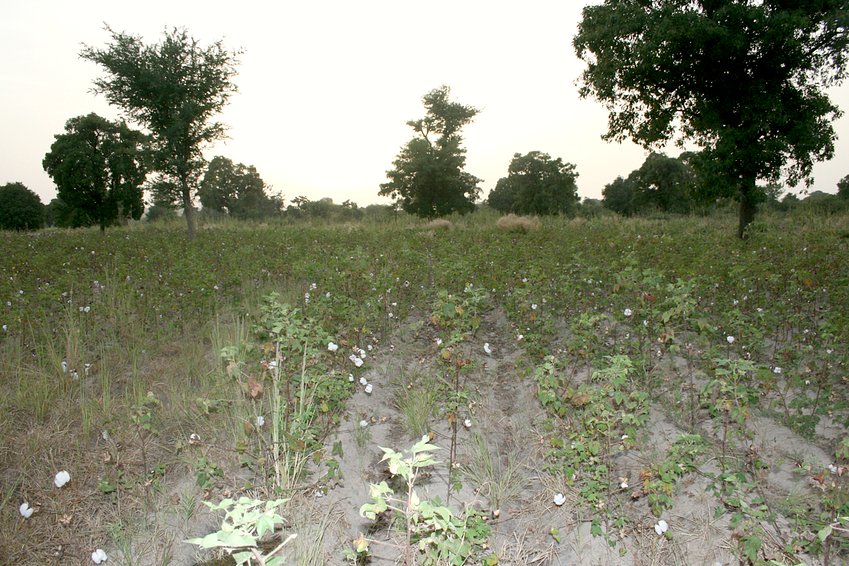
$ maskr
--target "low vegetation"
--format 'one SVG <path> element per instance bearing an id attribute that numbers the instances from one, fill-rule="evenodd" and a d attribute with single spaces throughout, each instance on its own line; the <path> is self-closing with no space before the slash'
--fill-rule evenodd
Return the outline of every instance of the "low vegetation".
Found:
<path id="1" fill-rule="evenodd" d="M 402 215 L 390 223 L 262 225 L 204 219 L 192 243 L 178 221 L 114 228 L 8 233 L 0 263 L 0 381 L 6 393 L 0 400 L 0 557 L 20 564 L 153 564 L 385 564 L 402 557 L 407 564 L 648 563 L 839 564 L 849 559 L 849 458 L 847 369 L 849 346 L 849 217 L 806 214 L 761 215 L 745 241 L 734 239 L 732 214 L 659 220 L 605 216 L 577 222 L 558 217 L 532 221 L 533 229 L 502 229 L 493 213 L 450 217 L 451 230 L 439 230 Z"/>

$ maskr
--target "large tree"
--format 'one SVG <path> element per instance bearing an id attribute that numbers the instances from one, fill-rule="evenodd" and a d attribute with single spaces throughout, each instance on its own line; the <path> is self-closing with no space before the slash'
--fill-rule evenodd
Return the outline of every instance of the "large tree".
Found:
<path id="1" fill-rule="evenodd" d="M 394 169 L 386 173 L 389 182 L 381 184 L 379 195 L 393 197 L 406 212 L 429 218 L 446 215 L 455 212 L 466 213 L 474 210 L 474 203 L 480 192 L 478 185 L 480 180 L 464 170 L 466 157 L 460 130 L 471 121 L 478 112 L 475 108 L 449 100 L 450 90 L 446 85 L 431 91 L 422 98 L 427 112 L 423 119 L 406 122 L 415 132 L 415 137 L 404 146 L 393 163 Z"/>
<path id="2" fill-rule="evenodd" d="M 57 135 L 43 161 L 44 170 L 52 177 L 58 188 L 58 197 L 66 208 L 63 218 L 72 210 L 71 216 L 82 220 L 78 225 L 98 224 L 102 230 L 121 219 L 127 218 L 140 219 L 144 209 L 142 187 L 147 174 L 146 159 L 146 137 L 141 132 L 128 128 L 124 122 L 112 122 L 92 113 L 69 119 L 65 126 L 65 133 Z"/>
<path id="3" fill-rule="evenodd" d="M 95 92 L 104 94 L 109 102 L 121 108 L 127 117 L 146 127 L 153 141 L 154 167 L 170 182 L 159 185 L 176 187 L 177 194 L 167 195 L 181 203 L 187 222 L 189 237 L 194 238 L 193 201 L 205 163 L 201 151 L 209 144 L 224 137 L 225 127 L 214 119 L 237 89 L 233 82 L 239 53 L 226 50 L 219 41 L 203 47 L 183 29 L 167 30 L 161 43 L 147 46 L 140 37 L 117 32 L 107 28 L 113 40 L 104 50 L 86 46 L 80 55 L 105 68 L 106 76 L 95 80 Z"/>
<path id="4" fill-rule="evenodd" d="M 266 192 L 267 186 L 253 166 L 247 166 L 241 163 L 235 164 L 230 159 L 217 155 L 211 160 L 201 181 L 198 196 L 202 205 L 206 208 L 221 211 L 225 210 L 234 217 L 246 219 L 251 218 L 260 218 L 279 213 L 282 205 L 282 198 L 278 195 L 269 196 Z"/>
<path id="5" fill-rule="evenodd" d="M 835 133 L 831 122 L 842 114 L 822 90 L 846 78 L 848 10 L 846 0 L 787 1 L 715 0 L 605 0 L 602 4 L 586 7 L 573 44 L 577 53 L 588 65 L 581 78 L 580 95 L 597 97 L 609 109 L 609 127 L 604 139 L 620 141 L 628 137 L 650 149 L 671 139 L 701 146 L 705 158 L 713 161 L 720 180 L 740 201 L 739 237 L 745 237 L 745 229 L 754 218 L 758 179 L 772 180 L 784 174 L 791 185 L 810 180 L 813 163 L 833 157 Z"/>
<path id="6" fill-rule="evenodd" d="M 44 212 L 44 207 L 38 195 L 33 192 L 20 182 L 14 182 L 0 186 L 0 229 L 7 230 L 32 230 L 40 228 L 43 224 Z"/>
<path id="7" fill-rule="evenodd" d="M 549 154 L 536 151 L 532 151 L 524 155 L 515 154 L 508 168 L 508 176 L 500 179 L 488 199 L 489 205 L 501 212 L 512 212 L 520 214 L 546 215 L 573 212 L 578 202 L 576 179 L 578 175 L 575 164 L 563 162 L 561 158 L 552 159 Z"/>

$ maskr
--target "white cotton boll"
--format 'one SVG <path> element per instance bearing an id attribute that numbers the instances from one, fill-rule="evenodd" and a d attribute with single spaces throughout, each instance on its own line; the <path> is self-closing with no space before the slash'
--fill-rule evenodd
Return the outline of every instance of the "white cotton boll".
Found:
<path id="1" fill-rule="evenodd" d="M 736 337 L 728 335 L 726 339 L 728 343 L 729 344 L 733 344 L 735 340 L 735 338 Z"/>
<path id="2" fill-rule="evenodd" d="M 351 372 L 348 377 L 348 381 L 352 383 L 355 381 L 354 375 Z"/>
<path id="3" fill-rule="evenodd" d="M 70 475 L 67 471 L 62 471 L 58 472 L 55 476 L 54 481 L 54 485 L 59 488 L 63 487 L 66 484 L 70 481 Z"/>
<path id="4" fill-rule="evenodd" d="M 624 316 L 628 317 L 632 316 L 633 312 L 630 308 L 626 308 L 625 310 L 624 308 Z"/>
<path id="5" fill-rule="evenodd" d="M 471 419 L 467 417 L 464 421 L 463 423 L 464 427 L 468 429 L 471 428 L 472 424 L 472 420 Z"/>
<path id="6" fill-rule="evenodd" d="M 360 421 L 359 424 L 361 428 L 365 428 L 368 427 L 369 424 L 367 420 L 364 419 Z"/>
<path id="7" fill-rule="evenodd" d="M 562 493 L 558 493 L 554 495 L 553 499 L 553 503 L 558 507 L 563 505 L 566 501 L 566 498 Z"/>
<path id="8" fill-rule="evenodd" d="M 96 564 L 100 564 L 107 561 L 108 557 L 104 550 L 98 548 L 92 553 L 91 557 L 92 561 Z"/>
<path id="9" fill-rule="evenodd" d="M 30 507 L 28 502 L 24 502 L 19 506 L 19 511 L 22 517 L 26 519 L 31 517 L 34 511 L 32 507 Z"/>
<path id="10" fill-rule="evenodd" d="M 261 428 L 265 425 L 265 420 L 264 416 L 260 415 L 256 417 L 256 424 L 257 428 Z"/>
<path id="11" fill-rule="evenodd" d="M 373 390 L 373 384 L 370 384 L 370 383 L 366 385 L 364 390 L 366 394 L 371 394 Z"/>
<path id="12" fill-rule="evenodd" d="M 328 343 L 327 348 L 330 352 L 336 352 L 338 349 L 338 345 L 332 341 Z"/>
<path id="13" fill-rule="evenodd" d="M 492 350 L 489 343 L 487 342 L 486 342 L 483 347 L 484 350 L 487 355 L 492 355 Z"/>
<path id="14" fill-rule="evenodd" d="M 654 526 L 655 531 L 658 535 L 662 535 L 667 532 L 669 527 L 666 521 L 661 519 Z"/>
<path id="15" fill-rule="evenodd" d="M 368 383 L 367 379 L 363 376 L 364 377 L 360 377 L 359 381 L 360 385 L 366 386 Z"/>

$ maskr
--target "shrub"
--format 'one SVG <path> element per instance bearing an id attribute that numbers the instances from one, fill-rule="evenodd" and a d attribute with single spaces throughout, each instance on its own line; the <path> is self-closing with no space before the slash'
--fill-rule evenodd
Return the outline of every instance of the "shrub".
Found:
<path id="1" fill-rule="evenodd" d="M 33 192 L 19 182 L 8 183 L 0 188 L 0 229 L 11 230 L 32 230 L 42 228 L 44 215 L 44 207 L 38 195 Z"/>

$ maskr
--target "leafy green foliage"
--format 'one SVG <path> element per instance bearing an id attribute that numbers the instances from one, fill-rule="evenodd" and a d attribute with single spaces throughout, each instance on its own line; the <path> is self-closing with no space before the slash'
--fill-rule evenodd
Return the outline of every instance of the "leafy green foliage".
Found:
<path id="1" fill-rule="evenodd" d="M 628 137 L 650 149 L 670 139 L 690 141 L 703 148 L 704 157 L 730 196 L 735 193 L 741 202 L 739 231 L 740 238 L 753 218 L 757 178 L 774 179 L 785 172 L 791 185 L 810 177 L 813 163 L 833 156 L 835 133 L 831 122 L 841 114 L 823 89 L 846 78 L 849 41 L 845 33 L 845 4 L 840 0 L 789 6 L 731 0 L 719 2 L 634 2 L 627 0 L 610 0 L 583 9 L 583 18 L 573 42 L 577 55 L 588 64 L 581 78 L 580 96 L 598 98 L 610 111 L 606 140 L 621 140 Z"/>
<path id="2" fill-rule="evenodd" d="M 379 514 L 391 511 L 400 514 L 405 520 L 408 546 L 402 549 L 403 556 L 409 561 L 409 544 L 414 543 L 421 556 L 422 564 L 431 565 L 444 564 L 459 565 L 466 564 L 475 557 L 482 557 L 486 547 L 486 542 L 491 530 L 480 512 L 469 508 L 462 517 L 457 517 L 452 510 L 437 500 L 421 500 L 414 488 L 420 470 L 437 464 L 432 453 L 440 448 L 429 442 L 428 436 L 424 436 L 407 451 L 398 452 L 390 448 L 381 447 L 384 453 L 381 462 L 387 462 L 390 474 L 402 478 L 407 486 L 406 499 L 399 499 L 386 481 L 370 485 L 371 503 L 364 504 L 360 510 L 360 515 L 374 521 Z M 369 552 L 367 544 L 356 549 L 361 553 Z"/>
<path id="3" fill-rule="evenodd" d="M 224 511 L 225 515 L 220 529 L 201 538 L 192 538 L 185 542 L 196 545 L 204 549 L 221 548 L 229 552 L 237 566 L 255 564 L 266 566 L 279 566 L 284 563 L 283 558 L 275 555 L 297 535 L 290 535 L 279 545 L 267 554 L 258 548 L 259 541 L 267 534 L 274 533 L 278 525 L 284 524 L 284 518 L 277 513 L 277 509 L 288 500 L 280 499 L 265 501 L 242 497 L 237 500 L 225 499 L 217 504 L 202 502 L 213 511 Z"/>
<path id="4" fill-rule="evenodd" d="M 141 187 L 145 180 L 147 172 L 146 136 L 127 127 L 125 123 L 112 122 L 93 113 L 69 119 L 65 126 L 65 133 L 57 135 L 43 161 L 44 169 L 53 179 L 57 186 L 60 203 L 60 225 L 81 226 L 97 224 L 102 230 L 120 220 L 128 218 L 139 219 L 144 209 Z"/>
<path id="5" fill-rule="evenodd" d="M 234 164 L 230 159 L 217 155 L 210 161 L 198 191 L 198 196 L 202 205 L 206 208 L 218 211 L 226 211 L 235 218 L 248 219 L 256 219 L 278 214 L 282 206 L 282 197 L 278 195 L 271 196 L 266 193 L 267 187 L 254 167 L 241 164 Z"/>
<path id="6" fill-rule="evenodd" d="M 185 212 L 190 239 L 194 236 L 193 201 L 204 162 L 202 152 L 205 146 L 223 137 L 225 127 L 212 119 L 221 111 L 236 88 L 231 79 L 235 74 L 238 52 L 228 52 L 219 41 L 204 48 L 183 29 L 167 30 L 160 44 L 146 45 L 140 37 L 114 31 L 107 27 L 113 42 L 105 49 L 83 48 L 81 56 L 102 66 L 108 76 L 94 80 L 95 92 L 104 94 L 108 102 L 118 107 L 131 119 L 142 125 L 150 132 L 153 151 L 153 167 L 170 183 L 159 186 L 173 189 L 167 196 L 171 201 L 179 199 Z"/>
<path id="7" fill-rule="evenodd" d="M 44 207 L 38 195 L 28 189 L 21 183 L 15 182 L 0 186 L 0 230 L 32 230 L 40 228 L 43 224 L 44 212 Z"/>
<path id="8" fill-rule="evenodd" d="M 500 179 L 488 198 L 488 204 L 500 212 L 533 215 L 569 214 L 573 212 L 578 201 L 576 179 L 578 175 L 574 164 L 564 163 L 560 158 L 552 159 L 548 154 L 537 151 L 532 151 L 525 155 L 515 154 L 509 166 L 508 176 Z"/>
<path id="9" fill-rule="evenodd" d="M 659 517 L 664 509 L 672 508 L 672 498 L 678 480 L 686 474 L 695 471 L 698 457 L 706 451 L 707 443 L 700 435 L 684 434 L 679 437 L 670 448 L 664 460 L 649 467 L 641 472 L 642 486 L 643 492 L 648 495 L 648 501 L 653 513 Z"/>
<path id="10" fill-rule="evenodd" d="M 631 375 L 635 369 L 628 356 L 614 356 L 606 358 L 607 366 L 594 372 L 589 382 L 575 384 L 557 359 L 550 355 L 535 369 L 534 376 L 538 386 L 538 398 L 542 406 L 552 415 L 550 445 L 547 457 L 549 468 L 562 474 L 568 483 L 576 485 L 583 502 L 594 508 L 602 508 L 611 483 L 611 455 L 633 445 L 648 416 L 648 394 L 634 389 Z"/>
<path id="11" fill-rule="evenodd" d="M 663 154 L 652 152 L 646 159 L 640 168 L 632 172 L 627 179 L 618 178 L 612 183 L 605 186 L 603 203 L 607 208 L 626 215 L 650 211 L 657 211 L 686 213 L 692 211 L 694 204 L 693 191 L 695 187 L 696 177 L 694 172 L 686 162 L 679 158 L 670 158 Z"/>
<path id="12" fill-rule="evenodd" d="M 422 99 L 427 112 L 424 118 L 406 123 L 416 132 L 416 136 L 403 147 L 393 164 L 395 168 L 387 172 L 388 182 L 381 184 L 379 194 L 395 199 L 406 212 L 429 218 L 446 215 L 455 212 L 466 213 L 474 210 L 474 202 L 481 190 L 476 185 L 481 181 L 465 171 L 465 151 L 459 131 L 475 117 L 479 110 L 449 100 L 450 90 L 446 85 L 427 93 Z"/>

